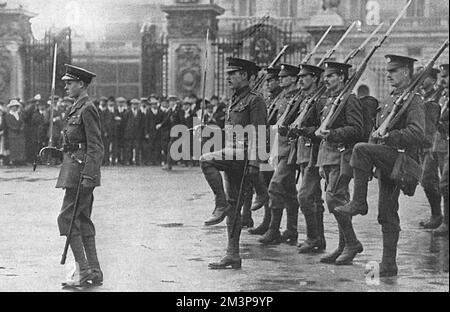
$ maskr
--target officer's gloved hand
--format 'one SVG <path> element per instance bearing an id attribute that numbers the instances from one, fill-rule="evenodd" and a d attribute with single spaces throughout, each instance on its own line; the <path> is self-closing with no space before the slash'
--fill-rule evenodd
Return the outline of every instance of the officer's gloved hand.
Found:
<path id="1" fill-rule="evenodd" d="M 278 130 L 279 135 L 283 136 L 287 136 L 288 132 L 288 128 L 284 126 L 280 126 L 279 125 Z"/>

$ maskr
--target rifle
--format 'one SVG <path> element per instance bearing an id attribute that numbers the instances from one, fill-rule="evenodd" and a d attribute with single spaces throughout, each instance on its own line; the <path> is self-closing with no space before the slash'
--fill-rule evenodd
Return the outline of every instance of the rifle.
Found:
<path id="1" fill-rule="evenodd" d="M 388 37 L 400 19 L 406 12 L 412 1 L 413 0 L 409 0 L 405 7 L 401 11 L 395 20 L 389 28 L 381 39 L 373 46 L 371 51 L 367 54 L 363 61 L 355 72 L 344 86 L 340 93 L 333 102 L 329 111 L 325 119 L 321 124 L 317 131 L 324 131 L 331 127 L 343 109 L 349 98 L 354 88 L 364 72 L 367 66 L 369 61 L 374 54 L 382 45 Z"/>
<path id="2" fill-rule="evenodd" d="M 433 67 L 436 61 L 443 52 L 449 45 L 449 39 L 447 39 L 441 46 L 437 52 L 424 68 L 402 94 L 394 103 L 392 111 L 379 127 L 372 135 L 375 138 L 381 138 L 385 136 L 391 128 L 392 129 L 406 111 L 410 105 L 416 93 L 428 75 L 429 72 Z"/>
<path id="3" fill-rule="evenodd" d="M 274 59 L 269 65 L 267 68 L 273 68 L 283 55 L 287 49 L 288 47 L 288 45 L 284 45 L 280 52 L 278 54 Z M 255 83 L 252 89 L 252 91 L 255 91 L 259 89 L 263 84 L 263 82 L 265 82 L 267 74 L 265 73 L 262 75 L 261 75 Z"/>
<path id="4" fill-rule="evenodd" d="M 56 71 L 57 61 L 57 44 L 56 42 L 54 47 L 53 64 L 52 78 L 51 93 L 51 101 L 50 114 L 49 137 L 49 141 L 48 146 L 42 148 L 39 152 L 33 164 L 33 171 L 35 171 L 37 166 L 37 160 L 38 158 L 42 159 L 44 154 L 47 154 L 47 159 L 48 155 L 47 152 L 49 152 L 52 158 L 62 158 L 62 151 L 58 149 L 53 146 L 53 117 L 53 113 L 55 97 Z"/>

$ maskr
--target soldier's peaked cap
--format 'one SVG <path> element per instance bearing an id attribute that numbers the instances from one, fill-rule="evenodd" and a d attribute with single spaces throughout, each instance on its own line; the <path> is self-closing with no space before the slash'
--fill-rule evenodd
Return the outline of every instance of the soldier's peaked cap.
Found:
<path id="1" fill-rule="evenodd" d="M 267 68 L 265 69 L 267 73 L 267 79 L 276 78 L 277 78 L 280 71 L 280 68 L 278 67 L 274 67 L 270 68 Z"/>
<path id="2" fill-rule="evenodd" d="M 93 77 L 96 77 L 96 74 L 93 73 L 82 68 L 67 64 L 65 64 L 66 68 L 66 72 L 64 76 L 60 79 L 65 80 L 78 81 L 82 81 L 86 83 L 90 83 L 91 82 Z"/>
<path id="3" fill-rule="evenodd" d="M 319 77 L 324 71 L 324 69 L 320 67 L 312 65 L 306 64 L 301 64 L 300 66 L 299 64 L 300 70 L 298 76 L 313 75 Z"/>
<path id="4" fill-rule="evenodd" d="M 329 75 L 335 73 L 339 74 L 340 75 L 344 75 L 342 74 L 348 75 L 348 72 L 352 65 L 344 63 L 335 62 L 329 61 L 325 62 L 324 63 L 324 67 L 325 75 Z"/>
<path id="5" fill-rule="evenodd" d="M 288 64 L 281 64 L 280 67 L 279 77 L 292 76 L 297 76 L 300 70 L 300 68 L 296 66 Z"/>
<path id="6" fill-rule="evenodd" d="M 262 68 L 256 65 L 256 63 L 243 59 L 231 57 L 230 57 L 228 58 L 227 59 L 227 64 L 226 73 L 231 72 L 239 70 L 258 71 Z"/>
<path id="7" fill-rule="evenodd" d="M 439 69 L 435 68 L 432 68 L 427 72 L 427 76 L 433 78 L 433 79 L 437 79 L 439 72 L 440 72 Z M 418 73 L 422 72 L 425 69 L 422 67 L 420 68 L 419 68 L 415 71 Z"/>
<path id="8" fill-rule="evenodd" d="M 439 67 L 440 70 L 443 75 L 445 71 L 446 74 L 448 74 L 449 70 L 449 65 L 448 63 L 446 64 L 441 64 Z"/>
<path id="9" fill-rule="evenodd" d="M 387 66 L 387 70 L 391 70 L 403 67 L 412 68 L 413 68 L 414 64 L 414 63 L 418 60 L 413 58 L 405 56 L 389 54 L 384 57 L 386 58 L 388 63 Z"/>

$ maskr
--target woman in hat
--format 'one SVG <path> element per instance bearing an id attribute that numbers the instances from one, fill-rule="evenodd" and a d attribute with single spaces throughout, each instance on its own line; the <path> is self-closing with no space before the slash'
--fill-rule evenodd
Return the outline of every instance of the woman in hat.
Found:
<path id="1" fill-rule="evenodd" d="M 25 165 L 25 124 L 22 113 L 21 108 L 22 105 L 20 103 L 17 99 L 12 99 L 7 106 L 8 112 L 4 117 L 5 127 L 5 131 L 7 134 L 7 138 L 9 150 L 9 160 L 12 165 Z"/>

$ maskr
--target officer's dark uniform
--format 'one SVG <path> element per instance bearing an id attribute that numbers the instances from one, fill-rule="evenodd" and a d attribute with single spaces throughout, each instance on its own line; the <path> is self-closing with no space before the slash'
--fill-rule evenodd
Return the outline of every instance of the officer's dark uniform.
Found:
<path id="1" fill-rule="evenodd" d="M 418 147 L 422 145 L 425 139 L 425 113 L 421 95 L 416 94 L 406 112 L 389 132 L 388 137 L 382 141 L 372 139 L 369 143 L 359 143 L 355 146 L 351 160 L 354 177 L 354 185 L 353 200 L 347 205 L 336 209 L 354 216 L 359 210 L 358 206 L 366 206 L 362 209 L 367 210 L 367 187 L 373 166 L 377 168 L 377 175 L 379 187 L 378 214 L 378 221 L 381 225 L 383 234 L 383 257 L 380 266 L 380 276 L 392 276 L 397 274 L 396 253 L 400 229 L 400 222 L 398 212 L 399 207 L 398 198 L 401 190 L 390 177 L 400 150 L 404 150 L 405 153 L 415 160 L 419 161 Z M 408 57 L 393 55 L 386 55 L 388 62 L 387 71 L 408 67 L 412 76 L 413 64 L 416 60 Z M 403 92 L 405 88 L 397 88 L 391 94 L 389 101 L 381 108 L 377 118 L 376 129 L 380 126 L 393 109 L 393 104 Z"/>
<path id="2" fill-rule="evenodd" d="M 296 184 L 296 164 L 288 164 L 288 158 L 290 149 L 289 142 L 286 136 L 279 135 L 278 146 L 271 148 L 278 148 L 277 162 L 275 171 L 269 185 L 269 207 L 271 211 L 271 219 L 269 229 L 259 241 L 264 244 L 276 244 L 282 241 L 293 244 L 296 244 L 298 236 L 297 228 L 298 218 L 298 206 Z M 276 101 L 273 112 L 276 112 L 276 120 L 279 120 L 287 108 L 290 101 L 298 92 L 295 82 L 281 92 Z M 278 77 L 290 76 L 296 78 L 300 68 L 287 64 L 281 64 L 281 69 Z M 287 219 L 287 224 L 286 229 L 281 236 L 279 229 L 283 213 L 283 209 L 286 209 Z"/>
<path id="3" fill-rule="evenodd" d="M 419 222 L 422 227 L 435 229 L 442 223 L 441 200 L 441 195 L 439 189 L 439 171 L 442 175 L 443 165 L 444 167 L 445 152 L 434 151 L 433 147 L 438 135 L 437 127 L 439 120 L 441 108 L 438 102 L 440 94 L 435 94 L 442 91 L 431 88 L 431 90 L 422 95 L 425 109 L 425 143 L 423 147 L 422 160 L 423 170 L 421 179 L 421 183 L 430 205 L 431 209 L 431 218 L 424 222 Z M 440 70 L 433 68 L 429 73 L 430 78 L 437 80 L 437 76 Z"/>
<path id="4" fill-rule="evenodd" d="M 440 150 L 446 149 L 446 155 L 442 174 L 439 185 L 441 194 L 444 202 L 444 219 L 440 226 L 432 233 L 436 236 L 448 235 L 449 231 L 449 143 L 448 145 L 449 137 L 449 110 L 448 106 L 449 96 L 449 87 L 448 83 L 449 75 L 449 64 L 444 64 L 440 66 L 441 73 L 441 77 L 446 80 L 444 87 L 445 88 L 439 101 L 441 108 L 441 115 L 438 127 L 440 143 Z"/>
<path id="5" fill-rule="evenodd" d="M 251 210 L 257 210 L 264 206 L 264 214 L 262 223 L 256 228 L 249 229 L 249 234 L 256 235 L 262 235 L 268 230 L 271 218 L 271 212 L 270 208 L 268 204 L 268 193 L 267 189 L 273 176 L 274 171 L 268 169 L 272 168 L 267 164 L 267 161 L 265 161 L 263 170 L 260 170 L 259 177 L 259 181 L 252 184 L 257 194 L 259 193 L 263 193 L 267 194 L 267 198 L 260 196 L 256 198 L 251 207 Z M 273 103 L 283 90 L 278 84 L 274 89 L 270 91 L 266 99 L 266 103 L 268 110 L 272 105 Z M 273 68 L 266 68 L 266 81 L 269 81 L 270 79 L 274 79 L 278 80 L 278 75 L 281 68 L 275 67 Z M 251 204 L 251 195 L 247 200 L 250 202 L 247 204 Z M 273 121 L 272 125 L 276 123 Z M 267 143 L 270 145 L 270 142 Z M 270 126 L 270 120 L 269 123 Z"/>
<path id="6" fill-rule="evenodd" d="M 298 199 L 301 210 L 305 218 L 307 234 L 307 240 L 300 246 L 299 253 L 306 253 L 317 249 L 318 251 L 326 249 L 326 244 L 324 234 L 323 217 L 324 209 L 322 197 L 321 183 L 321 177 L 319 173 L 319 169 L 316 165 L 316 159 L 319 145 L 318 140 L 314 135 L 314 132 L 320 124 L 320 120 L 317 118 L 321 101 L 316 101 L 311 108 L 311 113 L 301 126 L 301 128 L 310 129 L 310 137 L 304 136 L 299 136 L 296 144 L 297 152 L 297 163 L 300 167 L 300 171 L 302 176 L 302 181 L 298 193 Z M 324 70 L 319 67 L 311 65 L 300 65 L 300 71 L 299 76 L 311 75 L 320 78 Z M 302 101 L 299 110 L 299 114 L 304 110 L 307 102 L 317 91 L 317 87 L 313 87 L 308 92 L 304 92 Z"/>
<path id="7" fill-rule="evenodd" d="M 351 169 L 349 163 L 354 144 L 359 141 L 362 135 L 363 127 L 363 118 L 361 104 L 355 95 L 351 94 L 333 125 L 329 128 L 330 134 L 326 139 L 321 141 L 318 154 L 317 166 L 322 168 L 326 184 L 326 201 L 329 212 L 333 214 L 337 220 L 339 231 L 339 244 L 337 249 L 332 253 L 321 258 L 321 262 L 342 265 L 351 264 L 354 257 L 364 249 L 361 244 L 357 239 L 350 217 L 338 214 L 334 211 L 336 207 L 346 204 L 349 200 L 349 190 L 348 186 L 352 176 Z M 351 65 L 333 62 L 325 62 L 325 76 L 333 74 L 348 76 L 348 71 Z M 327 90 L 326 95 L 327 98 L 320 113 L 321 122 L 323 122 L 328 114 L 332 104 L 340 94 L 341 90 L 337 90 L 331 92 Z"/>
<path id="8" fill-rule="evenodd" d="M 73 226 L 71 241 L 72 251 L 74 247 L 74 241 L 79 241 L 81 235 L 88 263 L 80 263 L 81 260 L 74 250 L 75 259 L 79 264 L 82 271 L 93 270 L 95 274 L 94 280 L 101 283 L 102 277 L 96 253 L 94 237 L 96 233 L 94 225 L 91 219 L 92 207 L 94 198 L 93 193 L 95 187 L 100 186 L 101 175 L 100 171 L 104 150 L 101 135 L 100 117 L 96 108 L 87 95 L 76 100 L 66 118 L 66 125 L 63 130 L 64 138 L 64 156 L 56 187 L 66 189 L 61 211 L 58 217 L 58 223 L 60 234 L 65 236 L 69 235 L 69 229 L 73 213 L 77 188 L 80 178 L 84 179 L 80 190 L 78 207 Z M 72 80 L 90 83 L 95 74 L 74 66 L 67 65 L 66 75 L 61 80 Z"/>
<path id="9" fill-rule="evenodd" d="M 257 131 L 258 126 L 265 126 L 267 121 L 267 109 L 263 98 L 257 93 L 250 90 L 249 86 L 245 86 L 234 93 L 227 108 L 226 123 L 225 129 L 226 133 L 226 139 L 225 148 L 218 151 L 202 155 L 200 159 L 201 168 L 207 181 L 215 195 L 215 209 L 211 218 L 204 223 L 208 225 L 219 224 L 226 216 L 227 220 L 228 243 L 226 256 L 219 262 L 210 264 L 211 269 L 221 269 L 229 267 L 236 268 L 241 268 L 241 260 L 239 256 L 239 240 L 241 229 L 241 217 L 236 204 L 239 190 L 244 169 L 245 161 L 233 156 L 243 155 L 247 150 L 251 154 L 256 151 L 257 143 L 253 140 L 249 142 L 233 134 L 233 127 L 253 125 Z M 253 62 L 236 58 L 229 58 L 227 72 L 242 70 L 256 73 L 260 70 Z M 259 167 L 259 163 L 258 159 L 249 159 L 249 166 Z M 224 171 L 226 194 L 224 190 L 222 178 L 220 171 Z M 233 223 L 235 223 L 235 228 L 233 233 Z"/>

